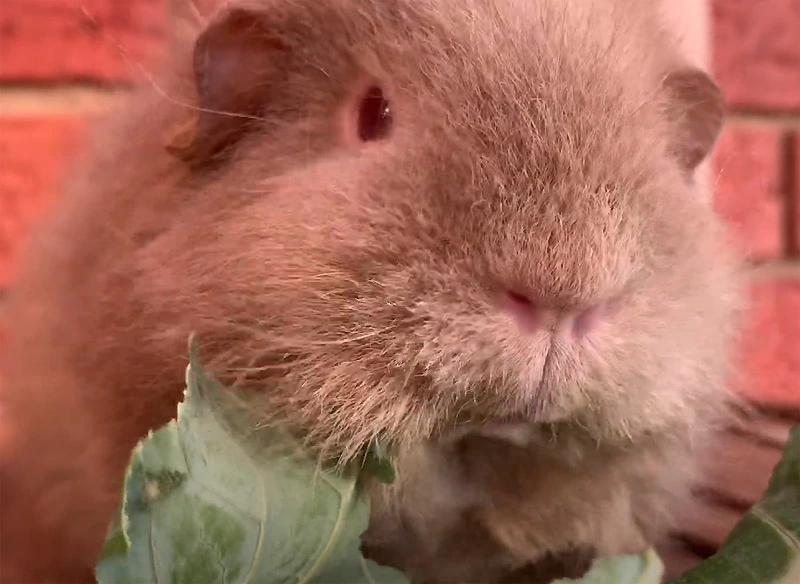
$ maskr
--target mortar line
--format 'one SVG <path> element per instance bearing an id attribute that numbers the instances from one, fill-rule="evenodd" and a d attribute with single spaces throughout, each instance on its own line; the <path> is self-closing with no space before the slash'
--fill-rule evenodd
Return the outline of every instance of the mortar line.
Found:
<path id="1" fill-rule="evenodd" d="M 800 127 L 800 111 L 767 111 L 738 109 L 734 109 L 728 112 L 728 120 L 732 123 L 739 125 L 750 125 L 754 124 L 785 128 L 796 128 Z"/>
<path id="2" fill-rule="evenodd" d="M 782 137 L 781 164 L 781 178 L 780 190 L 783 200 L 783 228 L 784 244 L 787 256 L 791 258 L 800 258 L 800 234 L 798 234 L 798 222 L 800 222 L 800 204 L 798 200 L 800 193 L 798 177 L 798 144 L 797 133 L 793 131 L 786 131 Z"/>
<path id="3" fill-rule="evenodd" d="M 0 84 L 0 116 L 7 117 L 72 113 L 91 113 L 106 110 L 119 97 L 130 91 L 125 86 L 109 87 L 73 83 L 73 84 L 40 85 L 22 84 Z"/>

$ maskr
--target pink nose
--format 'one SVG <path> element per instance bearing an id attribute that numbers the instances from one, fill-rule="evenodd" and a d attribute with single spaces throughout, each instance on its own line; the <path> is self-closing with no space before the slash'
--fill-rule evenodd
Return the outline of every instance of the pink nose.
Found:
<path id="1" fill-rule="evenodd" d="M 555 325 L 556 330 L 566 330 L 577 336 L 584 336 L 596 328 L 602 321 L 606 308 L 604 304 L 595 305 L 588 308 L 575 311 L 565 310 L 554 310 L 537 305 L 528 296 L 512 291 L 505 291 L 501 301 L 504 309 L 512 315 L 523 332 L 532 333 L 543 330 Z"/>

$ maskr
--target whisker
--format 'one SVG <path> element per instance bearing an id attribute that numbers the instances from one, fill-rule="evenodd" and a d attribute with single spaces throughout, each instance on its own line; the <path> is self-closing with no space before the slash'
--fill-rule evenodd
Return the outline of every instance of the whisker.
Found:
<path id="1" fill-rule="evenodd" d="M 234 118 L 238 118 L 259 121 L 264 121 L 263 117 L 227 111 L 204 108 L 178 99 L 170 95 L 156 80 L 154 75 L 140 62 L 132 57 L 128 49 L 110 34 L 103 32 L 102 34 L 103 38 L 116 48 L 120 57 L 130 66 L 137 70 L 138 72 L 157 94 L 167 101 L 173 104 L 194 112 L 215 114 Z M 96 18 L 91 14 L 85 6 L 81 6 L 80 9 L 82 13 L 99 31 L 103 30 Z"/>

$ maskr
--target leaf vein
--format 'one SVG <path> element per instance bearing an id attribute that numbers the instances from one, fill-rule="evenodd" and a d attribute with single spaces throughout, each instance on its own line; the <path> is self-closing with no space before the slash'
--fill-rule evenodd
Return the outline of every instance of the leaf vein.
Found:
<path id="1" fill-rule="evenodd" d="M 751 512 L 761 520 L 770 525 L 795 551 L 800 556 L 800 540 L 780 523 L 777 521 L 758 504 L 752 508 Z"/>

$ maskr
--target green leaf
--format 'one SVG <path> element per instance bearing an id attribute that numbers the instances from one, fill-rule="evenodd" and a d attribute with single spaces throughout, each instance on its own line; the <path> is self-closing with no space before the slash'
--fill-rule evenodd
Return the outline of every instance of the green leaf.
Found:
<path id="1" fill-rule="evenodd" d="M 395 470 L 391 460 L 391 456 L 387 446 L 377 439 L 374 439 L 368 446 L 363 466 L 364 471 L 375 477 L 379 481 L 385 483 L 393 483 L 396 478 Z"/>
<path id="2" fill-rule="evenodd" d="M 343 583 L 409 584 L 400 572 L 365 559 L 360 552 L 360 538 L 368 523 L 369 508 L 362 481 L 366 473 L 386 483 L 395 479 L 390 450 L 377 439 L 365 446 L 363 460 L 340 469 L 307 455 L 300 440 L 279 423 L 263 424 L 245 407 L 231 407 L 231 393 L 204 371 L 192 346 L 184 401 L 178 408 L 178 418 L 147 437 L 134 450 L 124 481 L 123 503 L 109 531 L 96 571 L 99 584 L 143 584 Z M 800 584 L 800 427 L 794 430 L 762 500 L 743 517 L 715 556 L 669 584 Z M 581 580 L 558 579 L 554 584 L 658 584 L 664 567 L 652 549 L 645 554 L 600 559 Z"/>
<path id="3" fill-rule="evenodd" d="M 394 475 L 384 451 L 376 444 L 369 447 L 363 466 L 356 464 L 337 470 L 324 468 L 304 451 L 300 441 L 278 424 L 262 425 L 225 401 L 231 394 L 204 371 L 192 346 L 187 374 L 187 390 L 176 419 L 150 435 L 135 448 L 124 482 L 124 496 L 119 515 L 111 527 L 95 573 L 100 584 L 177 584 L 366 583 L 397 584 L 409 582 L 400 572 L 364 559 L 360 552 L 360 538 L 368 523 L 369 505 L 362 487 L 363 473 L 375 468 L 385 481 Z"/>
<path id="4" fill-rule="evenodd" d="M 732 531 L 716 555 L 669 583 L 672 584 L 800 584 L 800 426 L 792 431 L 781 460 L 775 468 L 767 490 L 761 500 L 753 506 Z"/>
<path id="5" fill-rule="evenodd" d="M 654 551 L 650 550 L 640 555 L 626 555 L 607 558 L 595 562 L 592 568 L 581 579 L 562 579 L 556 580 L 551 584 L 661 584 L 663 573 L 663 563 Z"/>

